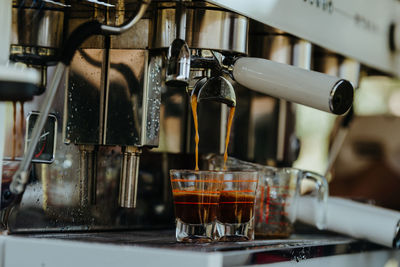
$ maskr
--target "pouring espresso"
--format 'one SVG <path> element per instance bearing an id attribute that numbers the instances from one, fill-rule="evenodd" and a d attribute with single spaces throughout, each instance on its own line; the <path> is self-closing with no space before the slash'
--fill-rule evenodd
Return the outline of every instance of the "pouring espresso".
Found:
<path id="1" fill-rule="evenodd" d="M 227 126 L 227 131 L 225 141 L 224 159 L 226 163 L 228 156 L 228 150 L 230 135 L 231 127 L 233 122 L 233 118 L 235 113 L 236 101 L 236 96 L 232 85 L 228 80 L 221 76 L 217 76 L 208 79 L 204 78 L 198 81 L 195 86 L 192 92 L 191 99 L 191 105 L 195 128 L 195 145 L 196 143 L 195 152 L 195 157 L 196 161 L 195 170 L 199 170 L 198 165 L 198 150 L 199 138 L 198 127 L 197 106 L 197 102 L 204 100 L 214 101 L 223 103 L 227 105 L 230 109 Z"/>

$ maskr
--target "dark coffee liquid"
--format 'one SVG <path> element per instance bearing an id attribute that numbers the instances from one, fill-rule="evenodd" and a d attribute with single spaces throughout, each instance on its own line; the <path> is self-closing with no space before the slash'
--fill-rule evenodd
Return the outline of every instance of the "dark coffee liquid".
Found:
<path id="1" fill-rule="evenodd" d="M 232 224 L 249 222 L 253 216 L 254 212 L 254 206 L 255 196 L 236 192 L 225 192 L 221 191 L 217 220 L 222 223 L 228 223 Z"/>
<path id="2" fill-rule="evenodd" d="M 218 194 L 214 194 L 178 192 L 174 192 L 175 212 L 176 218 L 178 218 L 185 223 L 194 224 L 198 224 L 211 223 L 216 217 L 218 206 L 219 196 Z"/>
<path id="3" fill-rule="evenodd" d="M 195 94 L 191 96 L 191 105 L 194 123 L 195 129 L 195 162 L 196 160 L 195 170 L 199 170 L 198 164 L 199 138 L 199 131 L 197 111 L 197 94 L 196 96 Z M 231 127 L 233 122 L 233 118 L 235 113 L 235 107 L 230 107 L 230 111 L 228 119 L 227 127 L 227 131 L 225 139 L 224 163 L 224 170 L 226 170 L 227 169 L 226 164 L 228 157 L 228 148 L 230 137 Z"/>
<path id="4" fill-rule="evenodd" d="M 224 161 L 224 170 L 227 170 L 226 161 L 227 163 L 228 155 L 228 147 L 230 139 L 231 126 L 232 126 L 233 119 L 235 112 L 235 107 L 231 107 L 230 109 L 229 118 L 228 116 L 227 131 L 225 140 L 225 144 Z"/>
<path id="5" fill-rule="evenodd" d="M 195 170 L 199 170 L 198 163 L 198 156 L 199 138 L 198 124 L 197 107 L 197 94 L 196 96 L 195 94 L 191 96 L 191 105 L 194 122 L 195 130 L 195 160 L 196 164 L 195 166 Z"/>

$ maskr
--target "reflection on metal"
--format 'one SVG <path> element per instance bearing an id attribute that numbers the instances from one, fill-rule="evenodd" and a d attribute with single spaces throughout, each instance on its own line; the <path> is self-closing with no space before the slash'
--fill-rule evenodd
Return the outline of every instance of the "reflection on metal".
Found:
<path id="1" fill-rule="evenodd" d="M 62 3 L 62 2 L 50 0 L 41 0 L 44 2 L 52 4 L 63 7 L 71 7 L 71 5 Z"/>
<path id="2" fill-rule="evenodd" d="M 71 67 L 66 98 L 68 116 L 67 117 L 66 136 L 69 141 L 78 144 L 121 145 L 125 147 L 123 153 L 121 174 L 119 202 L 121 206 L 131 208 L 136 205 L 136 198 L 139 164 L 139 151 L 137 147 L 158 145 L 161 96 L 162 84 L 162 57 L 155 55 L 150 56 L 147 50 L 135 50 L 113 49 L 109 50 L 85 49 L 74 57 Z M 83 145 L 81 149 L 80 184 L 80 201 L 82 206 L 93 203 L 95 192 L 95 166 L 90 166 L 95 160 L 95 153 L 87 150 L 93 146 Z M 108 63 L 102 63 L 103 53 L 107 53 Z M 81 94 L 87 94 L 86 98 Z"/>
<path id="3" fill-rule="evenodd" d="M 231 107 L 236 107 L 236 96 L 233 87 L 229 81 L 225 78 L 221 76 L 216 77 L 212 77 L 205 82 L 198 90 L 193 90 L 193 93 L 198 95 L 198 102 L 205 100 L 206 101 L 214 101 L 223 103 Z M 200 80 L 203 81 L 205 80 Z"/>
<path id="4" fill-rule="evenodd" d="M 147 50 L 134 50 L 114 49 L 107 51 L 109 62 L 105 64 L 107 76 L 103 71 L 105 65 L 102 61 L 105 50 L 95 49 L 85 49 L 80 51 L 80 55 L 76 54 L 71 65 L 68 86 L 68 92 L 66 97 L 68 118 L 66 128 L 66 138 L 76 144 L 132 145 L 141 146 L 145 145 L 154 146 L 158 144 L 159 120 L 161 98 L 162 78 L 161 66 L 162 62 L 160 56 L 155 55 L 149 58 Z"/>
<path id="5" fill-rule="evenodd" d="M 297 67 L 303 68 L 309 70 L 311 69 L 312 49 L 312 44 L 309 42 L 304 40 L 298 39 L 296 39 L 293 46 L 293 55 L 292 64 Z"/>
<path id="6" fill-rule="evenodd" d="M 186 147 L 192 144 L 192 140 L 187 136 L 189 127 L 192 120 L 189 105 L 189 95 L 184 88 L 170 88 L 166 87 L 161 96 L 160 119 L 159 147 L 153 149 L 154 151 L 176 153 L 182 153 L 186 152 Z"/>
<path id="7" fill-rule="evenodd" d="M 33 8 L 23 1 L 17 1 L 12 10 L 12 20 L 11 59 L 18 61 L 22 61 L 30 64 L 39 65 L 44 65 L 55 61 L 55 57 L 62 44 L 63 34 L 64 10 L 52 9 L 33 4 Z"/>
<path id="8" fill-rule="evenodd" d="M 299 39 L 294 39 L 293 49 L 292 64 L 297 67 L 303 68 L 309 70 L 311 69 L 312 54 L 313 48 L 312 44 L 307 41 Z M 293 163 L 299 158 L 301 147 L 301 140 L 297 135 L 298 133 L 295 128 L 290 138 L 289 149 L 289 157 L 290 157 L 289 161 Z M 294 115 L 297 119 L 299 108 L 301 108 L 299 105 L 292 107 L 296 109 L 296 114 Z M 297 129 L 299 125 L 295 125 Z M 298 123 L 295 120 L 294 124 Z"/>
<path id="9" fill-rule="evenodd" d="M 140 145 L 141 139 L 141 129 L 144 125 L 139 111 L 144 111 L 144 96 L 143 92 L 145 84 L 144 81 L 145 70 L 147 63 L 147 52 L 144 50 L 135 50 L 113 49 L 109 51 L 109 66 L 106 84 L 105 99 L 104 106 L 100 108 L 105 110 L 104 131 L 103 144 L 112 145 Z"/>
<path id="10" fill-rule="evenodd" d="M 356 90 L 359 86 L 360 76 L 360 71 L 361 67 L 360 63 L 352 59 L 348 58 L 344 58 L 341 62 L 340 64 L 339 71 L 339 77 L 347 80 L 351 82 L 353 86 Z"/>
<path id="11" fill-rule="evenodd" d="M 80 160 L 79 183 L 79 198 L 81 207 L 86 207 L 96 204 L 96 177 L 97 177 L 96 173 L 97 157 L 96 153 L 95 146 L 91 145 L 79 145 L 80 156 Z"/>
<path id="12" fill-rule="evenodd" d="M 250 124 L 249 140 L 248 159 L 261 163 L 276 164 L 290 166 L 297 156 L 298 147 L 293 145 L 297 139 L 294 133 L 295 121 L 294 107 L 292 103 L 263 95 L 254 93 L 251 95 L 252 103 L 249 116 Z M 251 25 L 250 44 L 249 50 L 252 56 L 260 57 L 281 63 L 291 64 L 294 59 L 293 37 L 284 33 L 260 24 L 253 21 Z"/>
<path id="13" fill-rule="evenodd" d="M 166 74 L 166 85 L 171 86 L 177 87 L 182 86 L 186 86 L 189 84 L 190 62 L 190 51 L 188 46 L 184 40 L 180 39 L 175 39 L 169 47 L 167 59 Z"/>
<path id="14" fill-rule="evenodd" d="M 64 124 L 65 133 L 67 142 L 71 142 L 77 144 L 99 144 L 101 139 L 100 137 L 103 129 L 99 125 L 102 120 L 100 116 L 102 107 L 100 106 L 101 96 L 104 86 L 101 84 L 103 60 L 105 51 L 101 49 L 84 49 L 76 52 L 69 69 L 67 83 L 67 89 L 65 92 L 65 101 L 66 101 L 64 117 L 65 117 Z"/>
<path id="15" fill-rule="evenodd" d="M 110 36 L 110 48 L 115 49 L 144 49 L 148 48 L 149 44 L 149 36 L 148 38 L 149 33 L 151 20 L 149 19 L 142 19 L 137 23 L 129 30 L 123 34 L 119 35 L 114 35 Z"/>
<path id="16" fill-rule="evenodd" d="M 149 56 L 148 51 L 144 50 L 127 50 L 119 49 L 117 50 L 110 50 L 110 67 L 108 75 L 108 87 L 106 93 L 105 109 L 106 117 L 104 128 L 104 144 L 109 145 L 118 145 L 116 144 L 143 146 L 155 146 L 158 144 L 160 109 L 161 102 L 162 76 L 161 66 L 162 62 L 160 56 L 154 55 Z"/>
<path id="17" fill-rule="evenodd" d="M 336 54 L 326 50 L 319 48 L 315 49 L 313 57 L 314 63 L 313 70 L 327 74 L 334 76 L 339 76 L 340 61 L 340 57 Z"/>
<path id="18" fill-rule="evenodd" d="M 114 26 L 102 25 L 101 30 L 106 34 L 121 34 L 127 31 L 133 27 L 143 16 L 147 10 L 148 6 L 151 2 L 151 0 L 141 0 L 141 5 L 137 14 L 129 21 L 125 24 L 121 26 Z"/>
<path id="19" fill-rule="evenodd" d="M 101 1 L 97 0 L 85 0 L 85 1 L 99 5 L 101 5 L 107 7 L 114 7 L 114 5 Z"/>
<path id="20" fill-rule="evenodd" d="M 186 29 L 185 35 L 188 46 L 192 49 L 210 49 L 220 51 L 224 51 L 243 54 L 247 54 L 247 41 L 248 19 L 235 13 L 227 12 L 213 9 L 200 8 L 188 8 L 184 14 L 186 17 L 186 25 L 179 26 Z M 177 37 L 178 31 L 176 27 L 181 19 L 176 17 L 176 8 L 163 8 L 157 10 L 156 20 L 154 24 L 153 34 L 151 44 L 151 48 L 167 48 Z"/>

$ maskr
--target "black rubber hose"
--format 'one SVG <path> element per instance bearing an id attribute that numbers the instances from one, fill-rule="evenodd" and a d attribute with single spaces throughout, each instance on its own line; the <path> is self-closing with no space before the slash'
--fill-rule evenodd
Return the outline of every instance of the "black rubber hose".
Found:
<path id="1" fill-rule="evenodd" d="M 102 24 L 97 21 L 90 21 L 81 25 L 75 29 L 69 37 L 67 41 L 66 41 L 62 50 L 61 61 L 67 66 L 70 64 L 75 53 L 75 52 L 85 40 L 91 36 L 100 34 L 102 33 L 101 26 Z"/>

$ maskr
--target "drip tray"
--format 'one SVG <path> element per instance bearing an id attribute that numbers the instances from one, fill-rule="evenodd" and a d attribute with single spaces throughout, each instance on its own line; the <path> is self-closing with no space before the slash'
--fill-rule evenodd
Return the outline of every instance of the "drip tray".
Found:
<path id="1" fill-rule="evenodd" d="M 309 235 L 305 236 L 299 235 L 294 235 L 287 239 L 258 240 L 243 242 L 222 242 L 194 244 L 190 243 L 178 243 L 175 239 L 175 231 L 169 230 L 156 230 L 154 231 L 137 231 L 115 232 L 100 232 L 78 233 L 58 233 L 30 234 L 16 235 L 32 238 L 44 238 L 68 240 L 72 240 L 84 242 L 109 244 L 151 247 L 172 249 L 181 250 L 189 250 L 206 252 L 221 251 L 230 251 L 256 249 L 261 249 L 270 251 L 284 249 L 292 249 L 300 247 L 332 246 L 357 244 L 358 242 L 354 239 L 340 236 L 330 235 L 323 236 L 317 235 Z"/>
<path id="2" fill-rule="evenodd" d="M 192 267 L 201 266 L 219 267 L 228 266 L 254 266 L 270 263 L 290 264 L 301 261 L 307 260 L 307 264 L 316 259 L 336 259 L 328 256 L 353 257 L 361 254 L 360 259 L 364 259 L 368 253 L 384 255 L 381 259 L 386 260 L 393 256 L 394 251 L 371 243 L 331 234 L 317 235 L 294 235 L 287 239 L 257 240 L 246 242 L 224 242 L 197 244 L 179 243 L 175 242 L 175 232 L 171 230 L 151 230 L 147 231 L 55 233 L 31 234 L 20 234 L 5 236 L 0 236 L 0 246 L 5 244 L 5 265 L 0 267 L 21 266 L 23 258 L 19 256 L 12 257 L 11 248 L 15 247 L 15 255 L 27 254 L 30 263 L 35 262 L 34 257 L 41 263 L 37 266 L 52 266 L 52 260 L 55 266 L 65 266 L 60 263 L 71 259 L 76 266 L 110 266 L 110 259 L 118 259 L 118 266 L 188 266 Z M 12 265 L 7 265 L 7 259 L 12 261 Z M 66 266 L 72 266 L 70 260 Z M 347 259 L 354 263 L 354 259 Z M 188 265 L 188 260 L 193 263 Z M 132 261 L 138 263 L 132 265 Z"/>

